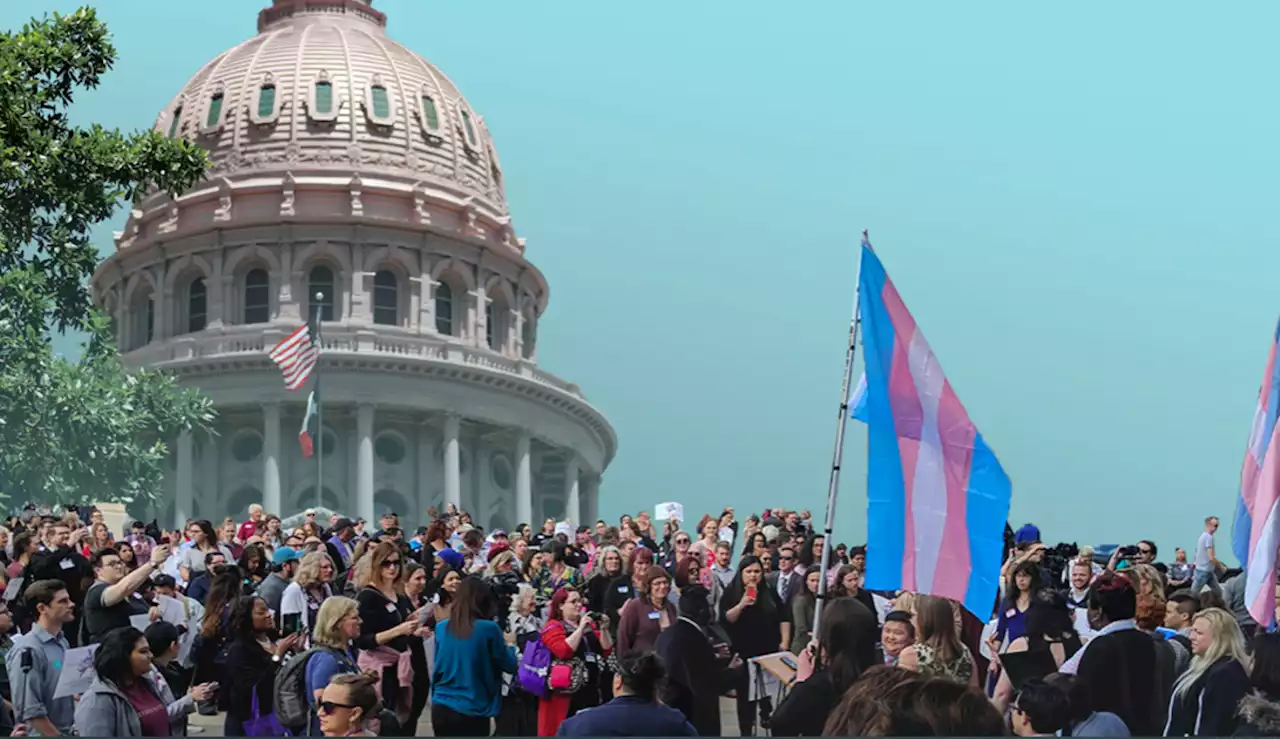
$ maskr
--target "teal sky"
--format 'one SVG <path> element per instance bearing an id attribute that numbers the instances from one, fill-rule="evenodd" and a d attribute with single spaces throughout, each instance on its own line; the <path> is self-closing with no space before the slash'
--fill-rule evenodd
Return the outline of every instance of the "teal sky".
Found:
<path id="1" fill-rule="evenodd" d="M 1280 6 L 1270 3 L 1133 2 L 1061 7 L 1031 3 L 669 2 L 377 0 L 393 37 L 445 69 L 489 123 L 503 162 L 517 228 L 553 290 L 540 334 L 544 366 L 578 383 L 618 428 L 621 452 L 604 477 L 601 508 L 607 517 L 669 499 L 699 512 L 732 503 L 742 512 L 777 503 L 821 512 L 825 502 L 841 370 L 855 282 L 858 233 L 865 227 L 961 399 L 1014 482 L 1013 522 L 1037 521 L 1049 541 L 1126 542 L 1153 537 L 1163 550 L 1192 545 L 1205 514 L 1224 517 L 1223 551 L 1257 391 L 1280 304 L 1274 222 L 1278 170 L 1275 36 Z M 256 13 L 269 0 L 104 0 L 97 5 L 113 33 L 119 62 L 100 89 L 79 96 L 75 118 L 123 128 L 146 127 L 202 63 L 254 33 Z M 837 538 L 860 542 L 865 536 L 865 434 L 853 423 L 848 442 Z M 32 14 L 75 9 L 76 1 L 27 0 L 0 4 L 0 24 L 11 29 Z M 98 235 L 104 253 L 124 214 Z"/>

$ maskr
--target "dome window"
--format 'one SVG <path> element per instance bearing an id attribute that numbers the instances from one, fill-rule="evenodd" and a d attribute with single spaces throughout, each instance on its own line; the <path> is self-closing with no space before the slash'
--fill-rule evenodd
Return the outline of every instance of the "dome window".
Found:
<path id="1" fill-rule="evenodd" d="M 391 127 L 394 123 L 395 110 L 387 88 L 378 76 L 375 76 L 366 91 L 365 107 L 367 116 L 370 122 L 376 125 Z"/>
<path id="2" fill-rule="evenodd" d="M 206 122 L 206 128 L 217 128 L 221 123 L 221 117 L 224 97 L 223 93 L 219 92 L 211 97 Z"/>
<path id="3" fill-rule="evenodd" d="M 398 313 L 398 281 L 396 275 L 392 271 L 383 269 L 376 272 L 374 276 L 373 319 L 375 324 L 395 326 L 399 324 Z"/>
<path id="4" fill-rule="evenodd" d="M 421 99 L 422 107 L 423 122 L 427 130 L 433 132 L 438 131 L 440 125 L 438 108 L 437 107 L 434 98 L 427 94 L 423 94 Z"/>
<path id="5" fill-rule="evenodd" d="M 464 128 L 467 143 L 472 146 L 477 145 L 477 140 L 476 131 L 470 113 L 467 109 L 463 108 L 460 111 L 460 115 Z"/>
<path id="6" fill-rule="evenodd" d="M 325 81 L 320 81 L 315 84 L 314 96 L 315 102 L 315 112 L 325 114 L 332 112 L 333 106 L 333 92 L 332 83 Z"/>
<path id="7" fill-rule="evenodd" d="M 524 359 L 530 360 L 534 359 L 536 346 L 536 323 L 534 317 L 527 312 L 523 317 L 521 334 L 522 344 L 521 353 Z"/>
<path id="8" fill-rule="evenodd" d="M 243 307 L 243 323 L 248 324 L 266 323 L 269 319 L 270 312 L 269 289 L 269 276 L 265 269 L 258 268 L 249 271 L 245 276 Z"/>
<path id="9" fill-rule="evenodd" d="M 204 278 L 196 278 L 190 285 L 188 291 L 188 332 L 193 333 L 205 329 L 207 318 L 207 292 Z"/>
<path id="10" fill-rule="evenodd" d="M 276 89 L 273 85 L 265 85 L 259 89 L 258 112 L 258 116 L 262 118 L 272 117 L 275 111 Z"/>
<path id="11" fill-rule="evenodd" d="M 179 126 L 181 121 L 181 117 L 183 110 L 183 108 L 180 104 L 172 113 L 170 125 L 168 133 L 168 138 L 175 138 L 179 130 Z"/>
<path id="12" fill-rule="evenodd" d="M 275 122 L 279 115 L 281 100 L 273 75 L 269 73 L 264 76 L 258 89 L 257 107 L 251 107 L 249 111 L 250 118 L 253 123 L 259 125 L 267 125 Z"/>
<path id="13" fill-rule="evenodd" d="M 333 83 L 326 72 L 322 70 L 308 92 L 308 111 L 310 119 L 314 121 L 330 123 L 336 120 L 340 106 L 340 101 L 335 100 Z"/>
<path id="14" fill-rule="evenodd" d="M 439 334 L 449 336 L 453 335 L 453 301 L 452 290 L 448 283 L 441 281 L 436 287 L 434 300 L 436 329 Z"/>
<path id="15" fill-rule="evenodd" d="M 321 321 L 333 321 L 337 319 L 335 292 L 336 282 L 333 270 L 323 264 L 312 268 L 309 277 L 308 294 L 309 306 L 308 317 L 315 312 L 315 308 L 319 308 Z M 318 302 L 316 297 L 317 293 L 323 294 Z"/>

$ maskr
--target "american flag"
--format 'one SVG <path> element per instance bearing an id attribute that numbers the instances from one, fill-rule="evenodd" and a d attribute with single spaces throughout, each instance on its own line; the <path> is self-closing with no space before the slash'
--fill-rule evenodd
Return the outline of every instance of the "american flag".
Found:
<path id="1" fill-rule="evenodd" d="M 287 390 L 294 391 L 304 385 L 310 376 L 317 361 L 319 352 L 318 335 L 314 338 L 310 324 L 304 324 L 276 345 L 269 354 L 270 359 L 280 367 Z"/>

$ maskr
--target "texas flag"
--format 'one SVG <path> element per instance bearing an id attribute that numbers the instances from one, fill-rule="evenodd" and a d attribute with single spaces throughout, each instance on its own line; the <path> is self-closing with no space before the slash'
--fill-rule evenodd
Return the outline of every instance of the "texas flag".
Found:
<path id="1" fill-rule="evenodd" d="M 997 594 L 1012 483 L 964 409 L 924 337 L 869 244 L 863 240 L 859 289 L 866 369 L 853 398 L 854 416 L 868 425 L 868 545 L 866 587 L 870 590 L 905 590 L 952 598 L 983 620 L 989 617 Z"/>

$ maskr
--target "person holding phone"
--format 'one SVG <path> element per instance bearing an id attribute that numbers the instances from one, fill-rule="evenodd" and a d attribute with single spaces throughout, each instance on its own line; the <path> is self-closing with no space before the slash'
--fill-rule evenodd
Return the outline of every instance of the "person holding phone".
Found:
<path id="1" fill-rule="evenodd" d="M 738 673 L 736 686 L 739 727 L 742 736 L 754 736 L 758 703 L 762 723 L 767 726 L 772 706 L 767 695 L 752 699 L 752 679 L 750 659 L 787 650 L 791 640 L 791 617 L 773 588 L 762 587 L 764 569 L 759 557 L 747 556 L 740 561 L 736 576 L 721 600 L 721 622 L 729 636 L 732 648 L 744 661 Z"/>

